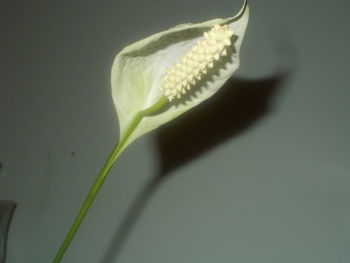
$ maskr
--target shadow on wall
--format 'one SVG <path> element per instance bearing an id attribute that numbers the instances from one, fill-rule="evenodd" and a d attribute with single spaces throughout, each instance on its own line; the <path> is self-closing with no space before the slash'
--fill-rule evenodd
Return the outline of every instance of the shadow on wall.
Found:
<path id="1" fill-rule="evenodd" d="M 242 133 L 270 111 L 271 100 L 284 76 L 277 76 L 257 81 L 237 80 L 232 80 L 225 86 L 223 91 L 218 93 L 215 97 L 205 103 L 200 105 L 180 118 L 175 120 L 158 131 L 156 141 L 159 152 L 160 168 L 159 179 L 161 179 L 177 168 L 184 165 L 189 162 L 229 139 Z"/>
<path id="2" fill-rule="evenodd" d="M 5 263 L 6 259 L 7 241 L 8 234 L 9 232 L 10 226 L 14 213 L 16 207 L 16 203 L 14 201 L 10 200 L 0 200 L 0 263 Z"/>
<path id="3" fill-rule="evenodd" d="M 159 173 L 152 178 L 143 188 L 135 199 L 116 231 L 110 245 L 107 249 L 101 263 L 111 263 L 116 261 L 127 239 L 139 217 L 142 211 L 146 206 L 148 201 L 156 191 L 163 181 L 176 169 L 188 163 L 222 143 L 239 135 L 254 125 L 256 121 L 267 115 L 271 110 L 271 101 L 288 76 L 285 72 L 265 79 L 257 80 L 247 80 L 241 79 L 229 80 L 219 92 L 210 99 L 171 122 L 160 128 L 156 134 L 156 146 L 159 152 L 159 160 L 160 164 Z"/>

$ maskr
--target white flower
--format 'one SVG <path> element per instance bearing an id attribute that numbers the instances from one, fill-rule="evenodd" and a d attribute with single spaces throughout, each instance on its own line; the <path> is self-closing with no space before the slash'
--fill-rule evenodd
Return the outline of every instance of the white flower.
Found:
<path id="1" fill-rule="evenodd" d="M 112 68 L 112 93 L 119 120 L 120 130 L 120 140 L 124 139 L 123 148 L 140 136 L 171 120 L 207 99 L 219 90 L 239 66 L 239 53 L 249 16 L 249 9 L 246 1 L 239 13 L 234 17 L 223 19 L 217 19 L 195 24 L 182 24 L 151 36 L 125 47 L 116 57 Z M 130 126 L 139 112 L 152 106 L 165 96 L 169 100 L 163 108 L 149 116 L 144 116 L 130 132 Z"/>

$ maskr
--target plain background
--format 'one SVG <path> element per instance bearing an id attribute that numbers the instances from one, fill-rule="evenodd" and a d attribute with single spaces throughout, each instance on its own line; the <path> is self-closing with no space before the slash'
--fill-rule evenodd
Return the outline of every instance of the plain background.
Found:
<path id="1" fill-rule="evenodd" d="M 250 20 L 241 53 L 241 66 L 231 82 L 207 103 L 164 127 L 143 137 L 131 145 L 118 161 L 62 262 L 107 263 L 179 263 L 239 262 L 244 263 L 344 263 L 350 261 L 350 144 L 349 24 L 349 0 L 324 1 L 314 0 L 299 1 L 251 0 L 250 5 Z M 186 22 L 199 22 L 215 18 L 233 16 L 239 9 L 243 1 L 236 0 L 210 1 L 205 0 L 149 1 L 37 1 L 2 0 L 0 11 L 0 78 L 0 199 L 12 199 L 18 203 L 9 237 L 7 263 L 50 262 L 64 237 L 98 171 L 118 138 L 118 124 L 110 93 L 110 68 L 115 55 L 126 45 L 172 26 Z"/>

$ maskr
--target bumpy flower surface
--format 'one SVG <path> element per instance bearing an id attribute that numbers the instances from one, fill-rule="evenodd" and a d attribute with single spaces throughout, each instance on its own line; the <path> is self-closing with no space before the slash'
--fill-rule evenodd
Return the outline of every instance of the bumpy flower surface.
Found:
<path id="1" fill-rule="evenodd" d="M 245 1 L 243 6 L 236 16 L 223 19 L 216 19 L 194 24 L 183 24 L 158 33 L 125 47 L 116 57 L 112 69 L 112 95 L 119 119 L 120 137 L 122 138 L 133 119 L 141 111 L 154 105 L 160 98 L 165 96 L 168 100 L 168 105 L 158 112 L 142 119 L 125 144 L 125 147 L 135 139 L 184 113 L 215 94 L 239 67 L 239 54 L 248 21 L 249 11 L 248 5 Z"/>
<path id="2" fill-rule="evenodd" d="M 164 82 L 161 88 L 168 100 L 171 101 L 175 98 L 181 98 L 181 95 L 186 93 L 196 82 L 197 80 L 201 80 L 202 76 L 206 75 L 208 71 L 208 68 L 213 68 L 215 61 L 219 60 L 221 56 L 227 55 L 227 50 L 225 49 L 231 45 L 231 38 L 234 32 L 226 25 L 215 24 L 213 28 L 208 32 L 204 32 L 204 39 L 200 40 L 184 55 L 180 57 L 179 62 L 175 64 L 172 68 L 168 69 L 166 74 L 163 79 Z"/>

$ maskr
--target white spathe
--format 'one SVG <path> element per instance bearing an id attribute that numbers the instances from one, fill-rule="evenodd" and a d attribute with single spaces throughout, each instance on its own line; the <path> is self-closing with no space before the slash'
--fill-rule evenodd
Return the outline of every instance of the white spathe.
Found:
<path id="1" fill-rule="evenodd" d="M 156 114 L 142 119 L 142 120 L 125 143 L 124 148 L 130 143 L 142 135 L 150 131 L 171 120 L 202 102 L 217 92 L 231 76 L 239 66 L 239 53 L 249 16 L 249 8 L 245 0 L 244 5 L 236 16 L 230 18 L 210 20 L 202 23 L 188 24 L 183 24 L 153 35 L 132 44 L 126 47 L 116 56 L 112 68 L 111 82 L 112 86 L 112 94 L 117 113 L 119 119 L 120 137 L 122 137 L 127 128 L 138 112 L 151 106 L 157 102 L 164 95 L 161 88 L 163 84 L 163 79 L 167 69 L 171 68 L 178 60 L 200 40 L 204 38 L 203 33 L 209 31 L 215 24 L 226 25 L 234 32 L 233 44 L 228 48 L 227 56 L 213 67 L 215 68 L 208 73 L 203 81 L 198 82 L 188 94 L 180 99 L 175 99 L 166 106 L 163 110 Z"/>

